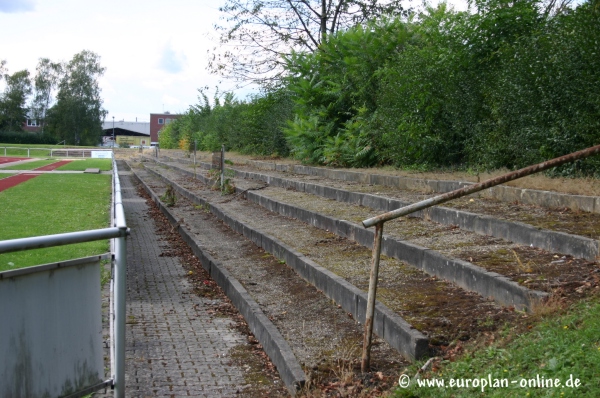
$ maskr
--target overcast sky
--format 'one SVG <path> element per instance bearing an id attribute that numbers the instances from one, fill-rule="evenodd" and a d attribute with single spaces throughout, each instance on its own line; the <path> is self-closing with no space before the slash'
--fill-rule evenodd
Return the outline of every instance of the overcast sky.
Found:
<path id="1" fill-rule="evenodd" d="M 208 50 L 215 46 L 216 38 L 211 34 L 213 25 L 219 21 L 218 7 L 224 0 L 109 0 L 97 1 L 75 0 L 0 0 L 0 60 L 6 60 L 9 74 L 26 68 L 33 76 L 39 58 L 45 57 L 55 61 L 68 61 L 77 53 L 85 49 L 97 53 L 106 71 L 100 82 L 105 109 L 109 112 L 105 119 L 149 121 L 149 114 L 167 111 L 174 113 L 183 112 L 191 105 L 197 103 L 198 88 L 208 86 L 212 89 L 217 85 L 226 90 L 234 87 L 233 83 L 224 81 L 219 85 L 219 78 L 206 72 Z M 243 99 L 248 93 L 248 89 L 236 93 Z"/>

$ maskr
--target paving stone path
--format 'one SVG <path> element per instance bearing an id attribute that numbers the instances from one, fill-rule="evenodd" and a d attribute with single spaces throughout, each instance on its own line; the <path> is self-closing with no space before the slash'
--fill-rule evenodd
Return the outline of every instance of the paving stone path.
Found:
<path id="1" fill-rule="evenodd" d="M 230 328 L 232 321 L 226 318 L 211 316 L 206 312 L 204 302 L 209 300 L 190 293 L 192 288 L 185 276 L 185 271 L 177 257 L 160 256 L 168 246 L 167 242 L 160 241 L 156 235 L 154 222 L 148 214 L 148 208 L 144 199 L 137 194 L 130 172 L 120 171 L 123 200 L 127 222 L 132 231 L 127 244 L 127 283 L 128 287 L 126 341 L 126 397 L 133 397 L 230 397 L 243 395 L 244 370 L 231 364 L 230 349 L 247 341 L 244 335 Z M 94 396 L 111 396 L 111 390 L 106 393 Z"/>

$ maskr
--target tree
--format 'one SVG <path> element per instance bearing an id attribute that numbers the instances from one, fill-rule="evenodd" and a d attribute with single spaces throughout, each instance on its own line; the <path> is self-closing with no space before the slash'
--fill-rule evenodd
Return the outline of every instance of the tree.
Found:
<path id="1" fill-rule="evenodd" d="M 256 83 L 264 83 L 273 81 L 283 74 L 285 62 L 281 56 L 288 56 L 293 52 L 315 52 L 327 38 L 340 30 L 362 23 L 371 18 L 389 13 L 398 13 L 403 11 L 399 0 L 227 0 L 225 5 L 219 10 L 227 16 L 221 18 L 227 22 L 223 25 L 215 25 L 215 29 L 221 33 L 218 47 L 213 49 L 208 69 L 212 72 L 241 81 L 250 81 Z"/>
<path id="2" fill-rule="evenodd" d="M 58 140 L 64 140 L 68 143 L 79 145 L 95 145 L 99 143 L 102 130 L 102 121 L 108 112 L 102 108 L 102 102 L 98 80 L 103 74 L 105 70 L 100 64 L 100 56 L 90 51 L 84 50 L 74 56 L 72 60 L 64 66 L 64 74 L 58 85 L 57 103 L 49 109 L 47 117 L 47 131 Z"/>
<path id="3" fill-rule="evenodd" d="M 0 60 L 0 79 L 1 81 L 7 71 L 6 66 L 5 68 L 6 62 L 6 60 Z"/>
<path id="4" fill-rule="evenodd" d="M 42 133 L 44 129 L 45 119 L 48 110 L 53 100 L 52 93 L 56 88 L 61 77 L 63 66 L 59 63 L 53 63 L 47 58 L 40 58 L 36 70 L 36 75 L 34 81 L 34 87 L 35 89 L 31 107 L 32 113 L 32 117 L 35 118 L 42 127 Z"/>
<path id="5" fill-rule="evenodd" d="M 26 69 L 10 75 L 5 75 L 6 85 L 5 91 L 0 99 L 0 129 L 7 131 L 13 130 L 14 131 L 22 129 L 23 122 L 27 119 L 26 99 L 31 93 L 31 82 L 29 77 L 29 73 Z"/>

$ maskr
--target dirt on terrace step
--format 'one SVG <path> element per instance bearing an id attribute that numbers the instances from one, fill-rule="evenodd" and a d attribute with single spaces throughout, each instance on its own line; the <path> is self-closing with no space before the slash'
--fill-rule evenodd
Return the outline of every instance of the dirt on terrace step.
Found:
<path id="1" fill-rule="evenodd" d="M 447 282 L 430 276 L 421 271 L 390 258 L 383 256 L 380 269 L 379 299 L 385 304 L 430 338 L 433 351 L 439 350 L 443 351 L 451 342 L 476 338 L 483 333 L 495 330 L 507 323 L 512 323 L 520 315 L 507 308 L 503 308 L 476 294 L 467 292 Z M 265 231 L 307 256 L 320 265 L 339 275 L 363 290 L 367 289 L 369 276 L 371 251 L 353 242 L 339 237 L 296 220 L 267 211 L 257 205 L 241 199 L 229 200 L 198 181 L 184 176 L 174 170 L 147 163 L 146 167 L 156 170 L 162 175 L 188 189 L 211 203 L 218 205 L 222 210 L 254 228 Z"/>
<path id="2" fill-rule="evenodd" d="M 409 217 L 386 222 L 384 233 L 399 240 L 405 240 L 440 252 L 447 256 L 461 259 L 506 276 L 519 283 L 534 289 L 552 292 L 555 288 L 569 286 L 576 290 L 571 293 L 578 295 L 584 294 L 579 289 L 595 288 L 600 281 L 598 263 L 550 252 L 540 249 L 512 243 L 499 238 L 485 236 L 462 230 L 454 226 L 445 225 L 422 219 Z M 350 205 L 304 193 L 269 187 L 261 191 L 260 194 L 277 200 L 333 217 L 358 223 L 374 214 L 372 210 L 360 206 Z"/>
<path id="3" fill-rule="evenodd" d="M 402 369 L 407 365 L 407 361 L 384 341 L 377 338 L 372 353 L 372 372 L 366 375 L 360 374 L 360 355 L 362 347 L 363 327 L 354 321 L 351 316 L 316 289 L 297 276 L 290 268 L 230 229 L 203 208 L 195 205 L 179 197 L 169 209 L 203 246 L 209 248 L 209 253 L 240 281 L 289 343 L 309 379 L 307 391 L 317 389 L 332 395 L 376 396 L 392 387 Z M 158 196 L 164 195 L 168 186 L 151 174 L 134 166 L 135 171 Z M 214 283 L 204 274 L 191 274 L 197 294 L 206 295 Z M 249 384 L 257 384 L 261 374 L 251 371 L 248 380 Z M 247 353 L 242 352 L 235 355 L 242 361 L 255 358 Z M 249 342 L 257 348 L 261 345 L 250 335 Z M 169 226 L 165 229 L 175 230 Z"/>
<path id="4" fill-rule="evenodd" d="M 558 293 L 576 298 L 585 296 L 600 285 L 600 269 L 598 263 L 514 243 L 490 236 L 485 236 L 459 229 L 459 228 L 413 217 L 404 217 L 386 223 L 384 233 L 400 240 L 406 240 L 421 246 L 436 250 L 448 256 L 468 261 L 488 270 L 502 274 L 523 285 L 533 289 Z M 336 218 L 351 221 L 358 224 L 363 220 L 378 214 L 375 210 L 361 206 L 347 204 L 301 192 L 272 187 L 261 189 L 260 194 L 296 206 Z M 240 185 L 257 183 L 235 179 L 236 183 Z"/>
<path id="5" fill-rule="evenodd" d="M 407 170 L 395 168 L 391 166 L 356 168 L 341 168 L 355 173 L 400 176 L 417 180 L 462 181 L 476 183 L 505 174 L 511 171 L 506 169 L 497 170 L 489 172 L 478 172 L 447 169 L 426 171 L 418 170 Z M 590 177 L 580 178 L 558 177 L 550 177 L 543 173 L 539 173 L 509 182 L 503 185 L 526 189 L 548 191 L 577 195 L 600 196 L 600 180 Z M 290 158 L 284 158 L 277 156 L 244 155 L 236 152 L 226 152 L 226 159 L 231 161 L 237 166 L 248 166 L 258 170 L 267 169 L 263 166 L 281 165 L 305 165 L 300 161 Z M 161 149 L 161 156 L 189 162 L 193 160 L 193 155 L 186 151 Z M 197 152 L 197 162 L 211 162 L 212 153 L 204 152 Z M 339 170 L 340 168 L 324 166 L 313 166 L 320 168 L 335 170 Z M 145 151 L 146 155 L 154 155 L 154 151 Z M 264 165 L 261 167 L 255 166 L 255 164 Z"/>
<path id="6" fill-rule="evenodd" d="M 487 197 L 482 193 L 477 193 L 472 195 L 454 200 L 446 203 L 441 206 L 462 210 L 477 214 L 488 215 L 500 219 L 525 223 L 540 228 L 582 236 L 596 239 L 600 239 L 600 214 L 571 210 L 567 208 L 549 208 L 519 203 L 508 203 Z M 416 184 L 414 190 L 403 190 L 393 187 L 335 180 L 314 176 L 254 168 L 246 164 L 241 165 L 227 166 L 244 171 L 256 172 L 267 175 L 293 180 L 313 183 L 355 192 L 367 193 L 408 202 L 417 202 L 440 194 L 432 192 L 430 188 L 424 184 L 420 186 Z M 190 168 L 194 167 L 186 162 L 177 162 L 177 167 Z"/>

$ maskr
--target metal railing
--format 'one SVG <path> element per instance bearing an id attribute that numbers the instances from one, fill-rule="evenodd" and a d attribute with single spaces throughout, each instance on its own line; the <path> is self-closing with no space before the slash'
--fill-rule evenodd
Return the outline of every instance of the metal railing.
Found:
<path id="1" fill-rule="evenodd" d="M 111 385 L 114 389 L 114 397 L 119 398 L 125 398 L 125 333 L 126 311 L 126 238 L 129 234 L 129 229 L 127 228 L 121 194 L 121 187 L 116 162 L 113 157 L 113 200 L 111 212 L 112 216 L 111 227 L 99 229 L 17 239 L 0 241 L 0 254 L 5 253 L 95 241 L 109 239 L 113 239 L 112 245 L 113 261 L 112 265 L 110 318 L 111 346 L 111 379 L 97 386 L 96 390 L 104 388 L 106 384 Z M 93 391 L 86 390 L 72 395 L 70 397 L 80 396 Z"/>
<path id="2" fill-rule="evenodd" d="M 376 227 L 372 252 L 371 268 L 365 324 L 365 330 L 361 366 L 362 373 L 368 371 L 370 367 L 370 351 L 372 343 L 373 322 L 381 248 L 383 233 L 383 225 L 387 221 L 455 199 L 498 185 L 571 162 L 589 157 L 600 153 L 600 145 L 592 147 L 525 168 L 476 184 L 459 189 L 400 208 L 362 221 L 363 227 L 368 228 L 374 226 Z"/>
<path id="3" fill-rule="evenodd" d="M 8 149 L 14 150 L 27 151 L 27 157 L 30 157 L 32 151 L 43 151 L 47 153 L 42 156 L 54 157 L 55 156 L 54 152 L 63 153 L 65 154 L 64 157 L 69 157 L 69 151 L 72 155 L 75 154 L 79 155 L 84 158 L 86 153 L 90 153 L 93 151 L 107 152 L 111 152 L 113 149 L 101 148 L 89 148 L 91 147 L 83 148 L 56 148 L 16 147 L 5 146 L 0 148 L 4 150 L 4 156 L 7 157 Z M 21 155 L 14 155 L 17 156 L 23 156 Z"/>

